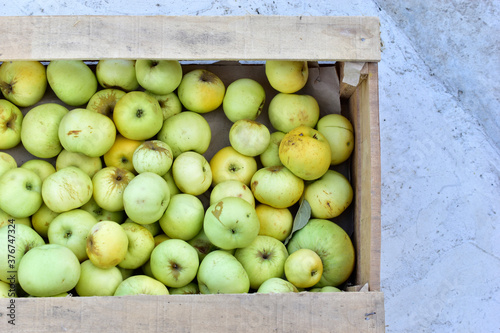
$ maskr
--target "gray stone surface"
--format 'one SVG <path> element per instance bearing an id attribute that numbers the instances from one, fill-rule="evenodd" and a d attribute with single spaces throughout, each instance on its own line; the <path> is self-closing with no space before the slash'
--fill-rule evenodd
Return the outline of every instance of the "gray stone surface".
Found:
<path id="1" fill-rule="evenodd" d="M 379 65 L 382 178 L 382 249 L 381 272 L 382 290 L 385 294 L 387 332 L 498 332 L 499 290 L 500 265 L 499 224 L 500 219 L 499 86 L 499 1 L 493 0 L 472 1 L 462 0 L 405 1 L 387 0 L 365 1 L 289 1 L 231 0 L 186 2 L 177 0 L 136 2 L 116 0 L 98 1 L 35 1 L 22 0 L 0 3 L 0 15 L 110 14 L 149 15 L 157 14 L 190 15 L 365 15 L 380 17 L 383 46 L 382 59 Z"/>

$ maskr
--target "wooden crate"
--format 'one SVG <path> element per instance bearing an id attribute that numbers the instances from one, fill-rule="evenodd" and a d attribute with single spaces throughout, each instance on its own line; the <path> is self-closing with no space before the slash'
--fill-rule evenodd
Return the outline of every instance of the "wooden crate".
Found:
<path id="1" fill-rule="evenodd" d="M 378 17 L 316 17 L 250 16 L 199 17 L 179 16 L 32 16 L 27 17 L 0 17 L 0 61 L 13 60 L 39 60 L 72 59 L 95 60 L 106 58 L 149 59 L 202 60 L 249 60 L 288 59 L 319 61 L 334 61 L 339 75 L 342 113 L 350 119 L 355 129 L 355 149 L 353 153 L 351 172 L 355 196 L 353 203 L 354 232 L 353 237 L 357 257 L 353 284 L 346 293 L 253 294 L 231 295 L 181 295 L 157 296 L 46 298 L 15 298 L 16 314 L 16 326 L 8 325 L 9 299 L 0 299 L 0 331 L 56 332 L 60 331 L 83 332 L 95 331 L 116 332 L 170 331 L 177 332 L 385 332 L 384 300 L 380 287 L 380 156 L 377 63 L 380 59 L 380 34 Z M 362 64 L 359 82 L 344 83 L 344 71 Z"/>

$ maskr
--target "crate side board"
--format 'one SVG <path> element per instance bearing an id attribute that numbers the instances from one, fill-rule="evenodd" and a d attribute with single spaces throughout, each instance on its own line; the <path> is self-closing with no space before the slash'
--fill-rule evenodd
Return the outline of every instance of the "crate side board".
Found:
<path id="1" fill-rule="evenodd" d="M 0 17 L 0 35 L 2 39 L 0 46 L 0 60 L 47 60 L 70 59 L 94 60 L 107 58 L 197 60 L 265 60 L 272 59 L 342 61 L 380 61 L 380 25 L 378 17 L 294 16 L 126 16 L 70 16 L 42 16 Z"/>

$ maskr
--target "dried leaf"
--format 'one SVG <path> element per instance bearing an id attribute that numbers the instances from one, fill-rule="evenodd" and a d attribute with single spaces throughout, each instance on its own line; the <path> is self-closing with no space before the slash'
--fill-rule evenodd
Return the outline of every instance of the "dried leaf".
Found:
<path id="1" fill-rule="evenodd" d="M 289 236 L 285 239 L 284 244 L 286 245 L 291 238 L 293 234 L 297 231 L 301 229 L 307 224 L 310 219 L 311 215 L 311 209 L 310 205 L 307 200 L 303 199 L 301 203 L 298 210 L 293 222 L 292 230 Z"/>

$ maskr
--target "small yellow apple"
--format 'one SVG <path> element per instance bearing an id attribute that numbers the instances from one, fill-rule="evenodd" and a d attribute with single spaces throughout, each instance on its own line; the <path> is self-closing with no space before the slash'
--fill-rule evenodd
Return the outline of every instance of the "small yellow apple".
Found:
<path id="1" fill-rule="evenodd" d="M 260 223 L 260 228 L 259 235 L 264 235 L 272 237 L 277 239 L 283 241 L 288 237 L 292 229 L 293 223 L 293 216 L 288 208 L 275 208 L 268 205 L 263 204 L 259 204 L 256 206 L 256 210 Z"/>
<path id="2" fill-rule="evenodd" d="M 105 165 L 109 167 L 112 166 L 124 169 L 134 173 L 136 173 L 133 164 L 133 155 L 135 151 L 143 142 L 138 140 L 133 140 L 126 138 L 119 134 L 118 134 L 112 147 L 103 156 Z"/>
<path id="3" fill-rule="evenodd" d="M 100 221 L 91 228 L 87 240 L 86 251 L 90 260 L 96 267 L 103 268 L 109 268 L 117 266 L 125 257 L 127 253 L 129 244 L 128 236 L 120 224 L 113 221 Z"/>
<path id="4" fill-rule="evenodd" d="M 323 271 L 323 265 L 321 259 L 317 253 L 309 249 L 304 248 L 291 253 L 285 262 L 284 268 L 286 279 L 298 288 L 308 288 L 314 286 L 320 281 Z"/>
<path id="5" fill-rule="evenodd" d="M 225 93 L 225 85 L 217 75 L 207 70 L 201 69 L 196 69 L 184 75 L 180 84 L 177 90 L 179 99 L 183 105 L 187 110 L 199 113 L 206 113 L 215 110 L 222 104 Z"/>

